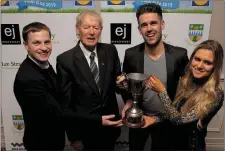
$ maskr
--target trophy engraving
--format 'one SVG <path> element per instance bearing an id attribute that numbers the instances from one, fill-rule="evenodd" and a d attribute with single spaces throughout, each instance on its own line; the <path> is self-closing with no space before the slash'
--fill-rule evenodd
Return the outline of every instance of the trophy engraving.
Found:
<path id="1" fill-rule="evenodd" d="M 131 93 L 133 97 L 133 106 L 130 108 L 126 110 L 125 115 L 125 123 L 128 127 L 135 128 L 139 128 L 144 126 L 145 122 L 143 118 L 143 112 L 142 110 L 138 108 L 138 102 L 143 93 L 146 89 L 146 88 L 145 84 L 148 78 L 149 77 L 144 74 L 140 73 L 130 73 L 126 75 L 127 80 L 128 84 L 128 91 L 131 92 Z"/>

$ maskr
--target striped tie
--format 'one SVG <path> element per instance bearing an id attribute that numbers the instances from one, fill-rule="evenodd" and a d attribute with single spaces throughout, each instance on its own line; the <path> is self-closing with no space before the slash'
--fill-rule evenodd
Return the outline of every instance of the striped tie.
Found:
<path id="1" fill-rule="evenodd" d="M 99 73 L 98 68 L 94 60 L 95 59 L 95 55 L 97 55 L 93 52 L 91 52 L 90 59 L 90 66 L 91 72 L 92 72 L 96 83 L 98 87 L 99 90 L 100 88 Z"/>

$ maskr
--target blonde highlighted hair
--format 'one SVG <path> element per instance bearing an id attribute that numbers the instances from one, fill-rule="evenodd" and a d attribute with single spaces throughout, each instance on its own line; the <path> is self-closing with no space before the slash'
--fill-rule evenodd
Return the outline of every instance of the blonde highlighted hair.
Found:
<path id="1" fill-rule="evenodd" d="M 197 46 L 194 50 L 190 58 L 190 60 L 187 66 L 187 70 L 185 74 L 181 79 L 178 86 L 177 91 L 174 102 L 172 103 L 175 105 L 185 98 L 186 102 L 183 107 L 184 111 L 189 111 L 187 110 L 195 109 L 196 112 L 199 119 L 203 118 L 209 111 L 210 110 L 210 106 L 216 98 L 216 92 L 221 91 L 222 91 L 221 87 L 220 86 L 220 76 L 222 71 L 223 63 L 223 49 L 222 47 L 217 41 L 213 40 L 206 40 Z M 214 61 L 213 63 L 214 67 L 206 82 L 204 82 L 201 86 L 197 86 L 193 81 L 193 77 L 191 69 L 191 63 L 196 53 L 199 49 L 206 49 L 212 51 L 214 56 Z"/>

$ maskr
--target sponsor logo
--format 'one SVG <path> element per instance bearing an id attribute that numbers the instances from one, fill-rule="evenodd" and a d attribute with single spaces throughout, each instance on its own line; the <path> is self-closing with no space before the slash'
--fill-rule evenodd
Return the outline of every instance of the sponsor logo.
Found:
<path id="1" fill-rule="evenodd" d="M 24 150 L 24 148 L 23 143 L 11 143 L 11 147 L 12 145 L 11 150 Z"/>
<path id="2" fill-rule="evenodd" d="M 175 9 L 179 8 L 179 0 L 147 0 L 149 1 L 145 0 L 136 0 L 132 3 L 135 10 L 136 10 L 142 5 L 149 3 L 155 3 L 161 6 L 162 9 Z"/>
<path id="3" fill-rule="evenodd" d="M 75 0 L 75 5 L 78 6 L 92 6 L 92 0 Z"/>
<path id="4" fill-rule="evenodd" d="M 209 6 L 209 0 L 192 0 L 192 6 Z"/>
<path id="5" fill-rule="evenodd" d="M 204 24 L 190 24 L 189 26 L 188 37 L 189 38 L 185 39 L 188 44 L 191 45 L 196 46 L 201 43 L 204 38 L 203 39 Z"/>
<path id="6" fill-rule="evenodd" d="M 123 0 L 108 0 L 107 3 L 108 1 L 108 5 L 125 5 L 125 1 Z"/>
<path id="7" fill-rule="evenodd" d="M 12 115 L 13 125 L 14 125 L 13 130 L 17 132 L 22 132 L 24 129 L 24 125 L 25 127 L 23 117 L 22 115 Z"/>
<path id="8" fill-rule="evenodd" d="M 18 10 L 21 11 L 28 8 L 28 6 L 36 7 L 40 8 L 49 9 L 61 9 L 62 7 L 62 0 L 19 0 L 18 4 L 17 2 Z"/>
<path id="9" fill-rule="evenodd" d="M 127 141 L 117 141 L 115 144 L 115 149 L 118 150 L 123 151 L 128 149 L 129 147 L 129 142 Z"/>
<path id="10" fill-rule="evenodd" d="M 111 23 L 111 44 L 131 44 L 131 23 Z"/>
<path id="11" fill-rule="evenodd" d="M 172 42 L 170 41 L 169 40 L 168 35 L 169 37 L 168 33 L 164 33 L 163 35 L 162 33 L 162 40 L 167 43 L 170 44 Z"/>
<path id="12" fill-rule="evenodd" d="M 2 24 L 1 27 L 1 35 L 2 45 L 20 45 L 21 43 L 20 32 L 19 28 L 19 24 Z"/>
<path id="13" fill-rule="evenodd" d="M 12 143 L 10 144 L 14 147 L 22 147 L 23 145 L 23 143 Z"/>
<path id="14" fill-rule="evenodd" d="M 163 35 L 162 33 L 162 39 L 165 43 L 170 44 L 171 42 L 169 38 L 168 39 L 169 35 L 168 33 L 164 33 Z"/>
<path id="15" fill-rule="evenodd" d="M 162 34 L 162 40 L 166 41 L 165 40 L 167 39 L 168 35 L 169 34 Z"/>
<path id="16" fill-rule="evenodd" d="M 21 63 L 16 62 L 12 61 L 10 62 L 1 62 L 2 69 L 18 69 Z"/>
<path id="17" fill-rule="evenodd" d="M 203 36 L 204 24 L 190 24 L 189 27 L 189 38 L 192 42 L 196 42 L 200 40 L 201 40 L 202 36 Z"/>
<path id="18" fill-rule="evenodd" d="M 129 142 L 127 141 L 118 141 L 117 140 L 116 145 L 129 145 Z"/>
<path id="19" fill-rule="evenodd" d="M 59 41 L 57 41 L 56 36 L 56 34 L 51 34 L 51 40 L 53 44 L 55 43 L 59 43 Z"/>
<path id="20" fill-rule="evenodd" d="M 1 6 L 9 6 L 9 1 L 7 0 L 1 0 Z"/>

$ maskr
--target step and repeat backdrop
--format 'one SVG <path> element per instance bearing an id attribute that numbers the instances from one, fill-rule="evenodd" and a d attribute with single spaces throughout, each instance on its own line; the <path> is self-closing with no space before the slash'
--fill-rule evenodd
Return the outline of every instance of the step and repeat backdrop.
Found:
<path id="1" fill-rule="evenodd" d="M 1 86 L 2 94 L 1 98 L 2 102 L 2 113 L 6 150 L 23 150 L 24 148 L 22 141 L 24 130 L 24 123 L 22 113 L 13 93 L 13 82 L 17 71 L 21 63 L 25 58 L 27 53 L 23 46 L 23 42 L 21 33 L 24 26 L 34 21 L 42 22 L 49 26 L 52 32 L 53 51 L 51 56 L 50 61 L 54 68 L 56 64 L 56 56 L 75 46 L 78 40 L 75 33 L 76 16 L 84 9 L 94 9 L 100 13 L 103 19 L 103 29 L 101 38 L 101 42 L 110 43 L 115 45 L 118 51 L 121 62 L 123 62 L 125 50 L 128 48 L 143 42 L 143 37 L 139 34 L 137 20 L 135 14 L 136 9 L 141 5 L 148 3 L 158 3 L 163 9 L 163 17 L 166 26 L 163 32 L 163 40 L 170 44 L 186 48 L 189 56 L 197 45 L 203 41 L 208 39 L 213 5 L 213 0 L 147 0 L 143 1 L 139 0 L 104 0 L 100 1 L 82 0 L 1 0 L 1 11 L 2 15 L 1 36 L 2 49 L 1 56 L 1 73 L 2 81 Z M 122 127 L 122 133 L 116 144 L 116 150 L 127 150 L 129 142 L 128 139 L 128 127 Z M 118 96 L 119 106 L 121 110 L 124 105 L 122 99 Z M 71 149 L 68 140 L 65 149 Z M 41 120 L 39 124 L 43 124 Z"/>

